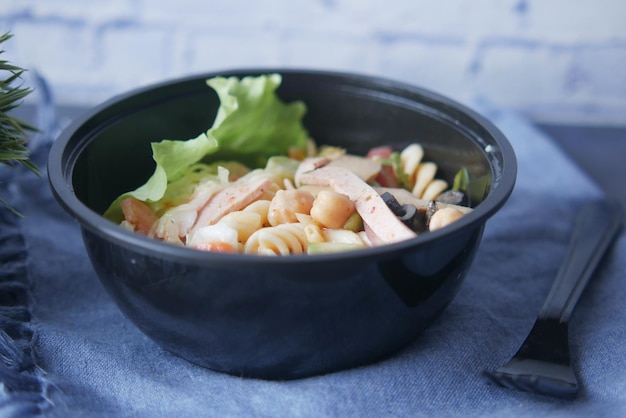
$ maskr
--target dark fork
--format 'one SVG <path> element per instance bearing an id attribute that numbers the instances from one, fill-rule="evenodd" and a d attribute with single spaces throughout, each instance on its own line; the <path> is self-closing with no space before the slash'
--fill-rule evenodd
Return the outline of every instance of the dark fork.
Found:
<path id="1" fill-rule="evenodd" d="M 620 230 L 623 216 L 620 206 L 616 202 L 596 201 L 585 205 L 577 216 L 567 255 L 564 262 L 558 272 L 553 285 L 530 333 L 515 355 L 505 364 L 491 372 L 487 370 L 482 373 L 490 381 L 507 388 L 564 398 L 573 398 L 578 394 L 579 385 L 570 361 L 568 333 L 568 323 L 577 302 L 596 267 Z"/>

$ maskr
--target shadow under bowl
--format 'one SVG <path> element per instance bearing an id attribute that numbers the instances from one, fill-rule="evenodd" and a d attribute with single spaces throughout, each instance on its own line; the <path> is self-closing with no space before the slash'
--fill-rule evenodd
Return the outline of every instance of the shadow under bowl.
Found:
<path id="1" fill-rule="evenodd" d="M 62 207 L 79 222 L 89 257 L 102 283 L 127 318 L 162 347 L 194 363 L 228 374 L 267 379 L 293 379 L 336 371 L 384 359 L 412 342 L 454 298 L 473 260 L 487 220 L 499 210 L 513 190 L 517 168 L 514 152 L 506 138 L 487 120 L 470 109 L 431 91 L 380 78 L 332 72 L 271 69 L 231 71 L 198 75 L 135 90 L 96 107 L 68 127 L 54 143 L 49 156 L 48 171 L 51 190 Z M 304 124 L 318 144 L 332 144 L 362 155 L 374 146 L 389 145 L 399 148 L 416 141 L 424 145 L 425 159 L 438 163 L 438 175 L 451 183 L 456 172 L 466 167 L 472 180 L 474 211 L 448 227 L 398 244 L 338 254 L 277 257 L 208 253 L 174 246 L 128 231 L 106 220 L 101 215 L 116 197 L 143 184 L 154 170 L 150 143 L 161 139 L 191 139 L 210 127 L 220 102 L 204 80 L 216 76 L 245 76 L 276 72 L 283 76 L 278 95 L 287 102 L 301 100 L 308 106 Z"/>

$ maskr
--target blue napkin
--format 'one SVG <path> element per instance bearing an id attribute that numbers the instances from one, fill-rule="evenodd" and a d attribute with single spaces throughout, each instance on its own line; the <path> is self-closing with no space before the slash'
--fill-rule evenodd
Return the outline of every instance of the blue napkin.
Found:
<path id="1" fill-rule="evenodd" d="M 518 156 L 519 174 L 515 191 L 503 209 L 488 221 L 478 255 L 456 299 L 435 323 L 401 353 L 378 363 L 336 373 L 289 382 L 274 382 L 240 378 L 214 372 L 189 363 L 161 349 L 126 320 L 103 289 L 87 259 L 77 224 L 52 199 L 45 180 L 25 173 L 0 171 L 0 193 L 27 216 L 19 220 L 10 215 L 0 217 L 0 282 L 1 371 L 0 415 L 14 416 L 149 417 L 171 416 L 372 417 L 390 416 L 447 417 L 626 416 L 626 308 L 625 261 L 626 239 L 622 234 L 588 286 L 572 318 L 570 336 L 573 361 L 583 388 L 577 400 L 567 401 L 504 389 L 487 383 L 481 376 L 482 369 L 500 366 L 516 351 L 533 324 L 566 251 L 574 218 L 582 203 L 601 196 L 601 191 L 548 138 L 515 113 L 476 103 L 475 108 L 494 122 L 512 142 Z"/>

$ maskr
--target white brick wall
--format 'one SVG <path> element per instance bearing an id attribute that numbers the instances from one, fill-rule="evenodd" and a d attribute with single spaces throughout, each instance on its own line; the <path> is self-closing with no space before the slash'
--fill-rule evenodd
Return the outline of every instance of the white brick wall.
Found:
<path id="1" fill-rule="evenodd" d="M 227 68 L 284 66 L 360 72 L 392 78 L 429 88 L 467 103 L 479 95 L 498 105 L 514 108 L 534 118 L 569 122 L 626 123 L 626 3 L 622 0 L 463 0 L 428 1 L 424 0 L 168 0 L 0 0 L 0 31 L 11 31 L 15 36 L 4 45 L 3 59 L 39 72 L 51 83 L 57 103 L 90 105 L 137 86 L 180 76 Z"/>

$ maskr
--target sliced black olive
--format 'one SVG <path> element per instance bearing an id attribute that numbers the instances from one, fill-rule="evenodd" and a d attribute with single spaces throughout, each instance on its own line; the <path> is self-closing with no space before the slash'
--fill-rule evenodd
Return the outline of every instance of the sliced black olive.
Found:
<path id="1" fill-rule="evenodd" d="M 405 211 L 405 210 L 400 204 L 397 200 L 392 194 L 388 192 L 384 192 L 381 196 L 381 197 L 386 204 L 396 216 L 400 216 L 404 215 Z"/>
<path id="2" fill-rule="evenodd" d="M 415 205 L 406 204 L 402 206 L 405 211 L 405 215 L 399 216 L 399 218 L 403 223 L 416 232 L 424 232 L 426 229 L 426 225 L 425 212 L 417 209 Z"/>
<path id="3" fill-rule="evenodd" d="M 401 205 L 391 193 L 385 192 L 380 196 L 390 209 L 403 223 L 416 232 L 422 232 L 426 230 L 426 220 L 423 212 L 419 210 L 413 205 L 407 204 Z"/>

